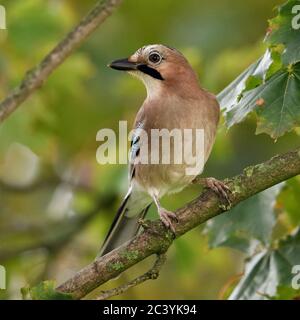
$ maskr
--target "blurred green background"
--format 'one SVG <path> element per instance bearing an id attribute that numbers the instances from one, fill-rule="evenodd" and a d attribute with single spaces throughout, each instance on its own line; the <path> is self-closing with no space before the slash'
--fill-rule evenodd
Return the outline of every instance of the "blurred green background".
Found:
<path id="1" fill-rule="evenodd" d="M 96 132 L 102 128 L 118 129 L 118 120 L 128 120 L 131 125 L 135 115 L 145 96 L 144 86 L 129 75 L 110 70 L 106 66 L 112 59 L 126 57 L 144 44 L 161 43 L 175 47 L 184 53 L 199 75 L 201 84 L 216 95 L 265 50 L 262 42 L 267 26 L 267 19 L 275 15 L 273 8 L 282 2 L 273 0 L 214 0 L 178 0 L 150 1 L 124 0 L 123 4 L 50 78 L 43 86 L 0 126 L 0 262 L 7 270 L 7 291 L 0 290 L 1 299 L 20 299 L 20 287 L 36 284 L 43 279 L 56 279 L 59 284 L 91 261 L 96 255 L 127 187 L 127 165 L 99 165 L 96 161 Z M 0 95 L 1 99 L 20 81 L 24 73 L 38 62 L 80 19 L 96 1 L 62 0 L 9 0 L 0 2 L 7 10 L 7 31 L 0 31 Z M 202 226 L 175 241 L 168 254 L 168 259 L 159 279 L 132 289 L 118 298 L 151 299 L 223 299 L 228 286 L 236 281 L 243 268 L 241 252 L 226 248 L 209 249 Z M 255 136 L 255 120 L 250 118 L 229 130 L 221 123 L 213 152 L 207 164 L 205 175 L 223 178 L 240 172 L 245 166 L 265 160 L 277 153 L 286 151 L 296 146 L 299 139 L 294 132 L 287 134 L 276 142 L 266 135 Z M 176 209 L 199 194 L 199 187 L 193 186 L 186 189 L 178 195 L 165 198 L 163 202 L 168 209 Z M 111 288 L 145 271 L 151 262 L 151 257 L 100 289 Z M 156 217 L 153 208 L 149 215 Z M 96 290 L 89 298 L 97 296 Z"/>

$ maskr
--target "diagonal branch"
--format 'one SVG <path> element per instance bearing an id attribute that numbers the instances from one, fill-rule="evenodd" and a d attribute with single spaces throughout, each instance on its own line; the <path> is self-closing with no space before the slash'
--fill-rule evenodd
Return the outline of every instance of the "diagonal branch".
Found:
<path id="1" fill-rule="evenodd" d="M 105 282 L 116 277 L 121 273 L 151 255 L 165 253 L 173 242 L 172 234 L 164 228 L 161 222 L 159 220 L 152 222 L 147 222 L 147 227 L 138 235 L 134 238 L 113 251 L 102 257 L 97 258 L 95 261 L 85 267 L 64 283 L 56 289 L 61 292 L 70 293 L 74 299 L 80 299 Z M 280 155 L 274 157 L 266 162 L 244 169 L 243 173 L 227 180 L 225 182 L 232 192 L 230 198 L 232 206 L 235 206 L 242 201 L 274 185 L 300 174 L 300 148 L 293 151 Z M 203 192 L 200 196 L 176 212 L 179 221 L 176 227 L 176 236 L 179 237 L 190 230 L 212 218 L 224 212 L 224 207 L 214 192 L 209 190 Z"/>
<path id="2" fill-rule="evenodd" d="M 53 50 L 36 66 L 25 74 L 25 75 L 19 86 L 13 89 L 8 95 L 0 104 L 0 123 L 4 121 L 9 115 L 37 89 L 41 86 L 49 76 L 59 65 L 63 63 L 70 54 L 105 20 L 122 1 L 123 0 L 102 0 L 97 2 L 94 7 L 81 21 L 63 40 L 59 42 Z"/>

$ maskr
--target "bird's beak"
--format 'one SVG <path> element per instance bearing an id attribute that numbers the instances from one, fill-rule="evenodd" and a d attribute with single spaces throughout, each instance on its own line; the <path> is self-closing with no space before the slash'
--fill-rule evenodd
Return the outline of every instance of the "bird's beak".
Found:
<path id="1" fill-rule="evenodd" d="M 137 70 L 138 68 L 138 64 L 134 62 L 129 61 L 126 57 L 125 59 L 122 59 L 116 60 L 110 63 L 108 66 L 109 67 L 113 69 L 127 71 Z"/>
<path id="2" fill-rule="evenodd" d="M 155 69 L 150 67 L 146 64 L 135 62 L 129 61 L 128 58 L 124 58 L 126 59 L 120 59 L 112 62 L 107 66 L 113 69 L 125 71 L 139 71 L 149 75 L 154 78 L 160 80 L 164 80 L 164 79 L 160 73 L 156 70 Z"/>

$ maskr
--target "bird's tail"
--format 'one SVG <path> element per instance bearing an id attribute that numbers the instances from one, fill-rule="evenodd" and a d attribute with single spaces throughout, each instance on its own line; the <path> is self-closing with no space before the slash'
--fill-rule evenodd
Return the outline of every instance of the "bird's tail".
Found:
<path id="1" fill-rule="evenodd" d="M 119 208 L 111 226 L 105 239 L 98 256 L 102 256 L 118 247 L 122 244 L 133 238 L 137 234 L 139 227 L 138 220 L 144 218 L 150 206 L 148 205 L 142 209 L 139 213 L 133 216 L 127 216 L 129 201 L 131 194 L 129 193 L 124 199 L 120 207 Z"/>

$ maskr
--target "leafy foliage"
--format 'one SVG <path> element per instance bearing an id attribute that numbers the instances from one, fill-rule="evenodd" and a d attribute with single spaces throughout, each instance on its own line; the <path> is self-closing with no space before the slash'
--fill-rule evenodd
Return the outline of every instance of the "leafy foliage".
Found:
<path id="1" fill-rule="evenodd" d="M 230 211 L 229 214 L 217 217 L 208 223 L 206 230 L 209 241 L 209 245 L 213 248 L 223 246 L 231 247 L 246 253 L 247 257 L 244 275 L 234 289 L 229 299 L 292 299 L 299 296 L 299 290 L 293 289 L 291 286 L 293 276 L 292 271 L 293 266 L 299 265 L 300 247 L 300 228 L 295 230 L 295 226 L 299 225 L 299 196 L 300 184 L 298 178 L 293 178 L 285 183 L 278 185 L 263 192 L 245 201 Z M 275 214 L 275 206 L 279 212 L 288 216 L 288 223 L 277 219 L 281 215 Z M 279 225 L 287 231 L 275 232 Z"/>
<path id="2" fill-rule="evenodd" d="M 247 262 L 245 274 L 230 297 L 232 299 L 239 299 L 290 298 L 296 296 L 296 291 L 290 288 L 291 280 L 291 267 L 299 261 L 291 255 L 286 256 L 287 252 L 292 252 L 295 257 L 300 255 L 298 251 L 299 230 L 296 235 L 287 237 L 276 249 L 272 249 L 274 242 L 273 238 L 274 228 L 278 223 L 274 210 L 275 205 L 279 206 L 288 216 L 292 225 L 299 223 L 299 191 L 300 185 L 298 179 L 293 179 L 282 189 L 283 185 L 269 189 L 245 201 L 230 211 L 229 215 L 223 215 L 215 218 L 207 224 L 206 230 L 210 247 L 213 248 L 223 246 L 231 247 L 242 251 L 251 256 Z M 265 41 L 267 48 L 264 55 L 249 67 L 217 96 L 223 109 L 228 127 L 232 126 L 242 121 L 251 113 L 255 113 L 257 120 L 257 126 L 256 133 L 266 133 L 275 139 L 300 126 L 300 31 L 292 28 L 291 22 L 293 17 L 292 9 L 299 1 L 290 0 L 278 8 L 278 15 L 269 21 L 269 28 Z"/>
<path id="3" fill-rule="evenodd" d="M 300 44 L 300 30 L 294 30 L 291 25 L 293 16 L 291 8 L 299 2 L 295 0 L 290 0 L 285 4 L 278 8 L 278 16 L 268 22 L 270 26 L 266 39 L 268 47 L 264 56 L 251 66 L 246 71 L 218 95 L 220 103 L 224 110 L 226 116 L 227 124 L 229 127 L 244 120 L 246 116 L 252 112 L 256 113 L 257 119 L 257 128 L 256 133 L 266 133 L 275 139 L 282 136 L 287 132 L 295 128 L 300 126 L 300 52 L 299 48 Z"/>
<path id="4" fill-rule="evenodd" d="M 206 229 L 208 235 L 210 247 L 226 246 L 234 248 L 248 253 L 252 251 L 254 246 L 256 247 L 259 241 L 263 246 L 267 246 L 271 240 L 272 231 L 276 221 L 274 211 L 274 205 L 277 197 L 283 185 L 277 185 L 246 200 L 234 208 L 227 214 L 216 217 L 209 222 Z"/>
<path id="5" fill-rule="evenodd" d="M 276 139 L 297 126 L 300 126 L 300 31 L 291 29 L 292 7 L 300 2 L 291 0 L 278 9 L 278 16 L 268 22 L 270 26 L 266 41 L 268 48 L 263 57 L 253 64 L 218 96 L 226 116 L 227 123 L 229 127 L 244 120 L 249 113 L 255 112 L 257 119 L 257 128 L 256 133 L 268 133 L 272 138 Z M 208 226 L 209 242 L 212 247 L 225 245 L 250 253 L 253 248 L 257 249 L 257 239 L 264 248 L 249 259 L 246 265 L 245 274 L 231 295 L 229 299 L 267 299 L 273 296 L 277 299 L 284 298 L 291 298 L 297 295 L 296 291 L 291 288 L 291 270 L 293 265 L 299 263 L 296 257 L 300 255 L 299 248 L 300 231 L 280 242 L 278 248 L 271 250 L 271 237 L 273 228 L 275 224 L 275 216 L 272 208 L 279 192 L 268 190 L 242 203 L 232 210 L 230 215 L 218 217 Z M 299 197 L 299 183 L 295 180 L 289 183 L 289 192 L 284 191 L 282 196 L 287 212 L 294 223 L 299 221 Z M 252 218 L 255 212 L 256 217 Z M 266 206 L 261 206 L 262 202 Z"/>
<path id="6" fill-rule="evenodd" d="M 299 225 L 300 214 L 299 213 L 299 196 L 300 184 L 298 178 L 294 178 L 282 184 L 278 185 L 263 192 L 243 202 L 239 205 L 231 210 L 227 215 L 223 215 L 215 218 L 208 223 L 206 228 L 206 232 L 208 236 L 209 244 L 211 248 L 226 246 L 242 251 L 246 254 L 246 264 L 243 276 L 228 299 L 292 299 L 299 296 L 299 290 L 293 289 L 291 286 L 293 276 L 292 271 L 293 266 L 299 265 L 300 247 L 300 231 L 299 227 L 295 232 L 295 227 Z M 288 217 L 288 223 L 284 217 Z"/>
<path id="7" fill-rule="evenodd" d="M 299 291 L 292 289 L 291 286 L 293 275 L 292 270 L 293 266 L 299 263 L 298 257 L 300 256 L 300 228 L 295 233 L 289 236 L 285 239 L 279 242 L 278 247 L 274 249 L 266 249 L 250 258 L 246 266 L 244 275 L 237 286 L 236 286 L 229 299 L 251 300 L 256 299 L 268 299 L 271 297 L 283 298 L 285 294 L 289 293 L 289 298 L 297 296 Z M 283 286 L 290 289 L 283 290 Z"/>
<path id="8" fill-rule="evenodd" d="M 266 191 L 246 201 L 232 210 L 229 215 L 216 218 L 207 226 L 210 247 L 228 246 L 241 250 L 251 256 L 247 261 L 244 276 L 231 294 L 230 299 L 290 299 L 297 296 L 297 292 L 291 288 L 292 266 L 299 263 L 299 246 L 300 234 L 299 230 L 294 234 L 289 236 L 290 229 L 299 223 L 299 201 L 300 187 L 299 180 L 295 178 L 287 182 L 281 191 L 272 189 Z M 300 1 L 290 0 L 283 5 L 278 7 L 278 15 L 269 21 L 269 27 L 265 42 L 267 46 L 266 52 L 258 61 L 254 63 L 226 88 L 219 94 L 218 98 L 225 114 L 227 125 L 230 127 L 242 121 L 251 113 L 256 114 L 257 123 L 256 134 L 266 133 L 275 139 L 300 126 L 300 31 L 292 28 L 293 8 Z M 279 234 L 287 234 L 289 235 L 274 248 L 274 234 L 280 230 Z M 274 210 L 275 204 L 288 218 L 289 222 L 284 218 L 279 222 L 276 218 Z"/>
<path id="9" fill-rule="evenodd" d="M 285 4 L 279 7 L 278 8 L 278 15 L 274 18 L 270 20 L 269 25 L 269 31 L 266 38 L 266 41 L 272 49 L 277 47 L 279 45 L 284 45 L 284 49 L 281 56 L 283 65 L 296 64 L 300 59 L 300 52 L 299 29 L 295 29 L 292 25 L 292 21 L 295 16 L 295 12 L 293 12 L 293 7 L 299 4 L 299 0 L 290 0 Z"/>

